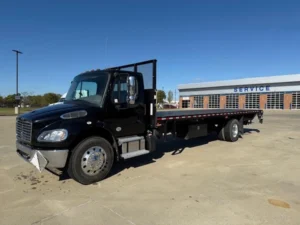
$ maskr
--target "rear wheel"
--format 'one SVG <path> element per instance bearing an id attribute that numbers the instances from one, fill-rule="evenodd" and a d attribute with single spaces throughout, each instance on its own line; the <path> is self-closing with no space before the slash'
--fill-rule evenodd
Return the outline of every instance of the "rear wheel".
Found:
<path id="1" fill-rule="evenodd" d="M 112 167 L 114 159 L 114 155 L 112 147 L 108 141 L 100 137 L 91 137 L 86 139 L 81 142 L 73 149 L 71 157 L 69 161 L 68 172 L 69 176 L 80 183 L 85 185 L 100 181 L 106 177 L 110 171 Z"/>
<path id="2" fill-rule="evenodd" d="M 230 142 L 234 142 L 238 140 L 239 136 L 239 121 L 235 119 L 230 119 L 226 124 L 224 128 L 224 136 L 226 141 Z"/>
<path id="3" fill-rule="evenodd" d="M 224 126 L 222 126 L 222 127 L 218 129 L 217 134 L 218 132 L 218 139 L 224 141 L 225 141 Z"/>

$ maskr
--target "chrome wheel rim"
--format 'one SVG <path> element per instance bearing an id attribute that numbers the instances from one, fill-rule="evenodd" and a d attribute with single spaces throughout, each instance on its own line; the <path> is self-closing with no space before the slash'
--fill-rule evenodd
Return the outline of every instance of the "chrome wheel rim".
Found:
<path id="1" fill-rule="evenodd" d="M 232 131 L 233 138 L 234 136 L 235 138 L 238 134 L 238 125 L 237 124 L 233 124 Z"/>
<path id="2" fill-rule="evenodd" d="M 86 175 L 92 176 L 97 174 L 102 170 L 105 165 L 107 161 L 107 157 L 106 153 L 102 148 L 98 146 L 94 146 L 85 151 L 85 152 L 82 157 L 81 162 L 81 167 L 83 171 Z"/>

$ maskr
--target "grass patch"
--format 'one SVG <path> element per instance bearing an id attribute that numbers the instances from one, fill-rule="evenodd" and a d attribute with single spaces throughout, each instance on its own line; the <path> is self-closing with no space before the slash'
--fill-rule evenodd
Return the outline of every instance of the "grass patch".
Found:
<path id="1" fill-rule="evenodd" d="M 0 108 L 0 116 L 14 116 L 15 114 L 15 108 Z M 36 109 L 37 108 L 20 108 L 20 114 L 24 114 L 24 113 L 32 111 Z"/>

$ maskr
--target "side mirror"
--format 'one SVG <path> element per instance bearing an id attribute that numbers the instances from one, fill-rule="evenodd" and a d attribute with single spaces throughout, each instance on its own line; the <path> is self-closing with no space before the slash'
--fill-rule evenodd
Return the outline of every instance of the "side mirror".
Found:
<path id="1" fill-rule="evenodd" d="M 129 104 L 135 104 L 136 97 L 137 95 L 136 91 L 137 89 L 136 84 L 137 86 L 136 78 L 133 76 L 129 76 L 127 80 L 128 90 L 128 98 L 127 100 Z"/>

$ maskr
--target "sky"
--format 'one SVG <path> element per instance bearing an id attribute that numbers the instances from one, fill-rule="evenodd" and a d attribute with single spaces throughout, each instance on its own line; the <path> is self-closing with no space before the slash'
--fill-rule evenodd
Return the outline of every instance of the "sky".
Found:
<path id="1" fill-rule="evenodd" d="M 178 84 L 191 83 L 252 77 L 300 73 L 300 13 L 300 1 L 238 0 L 212 0 L 178 1 L 114 0 L 106 1 L 100 0 L 92 1 L 62 0 L 16 1 L 12 0 L 0 2 L 0 95 L 6 95 L 16 92 L 16 57 L 12 50 L 17 49 L 23 52 L 19 57 L 19 92 L 30 92 L 36 94 L 42 94 L 47 92 L 64 93 L 68 90 L 72 78 L 82 72 L 93 69 L 100 69 L 152 59 L 158 59 L 157 72 L 157 89 L 176 90 Z"/>

